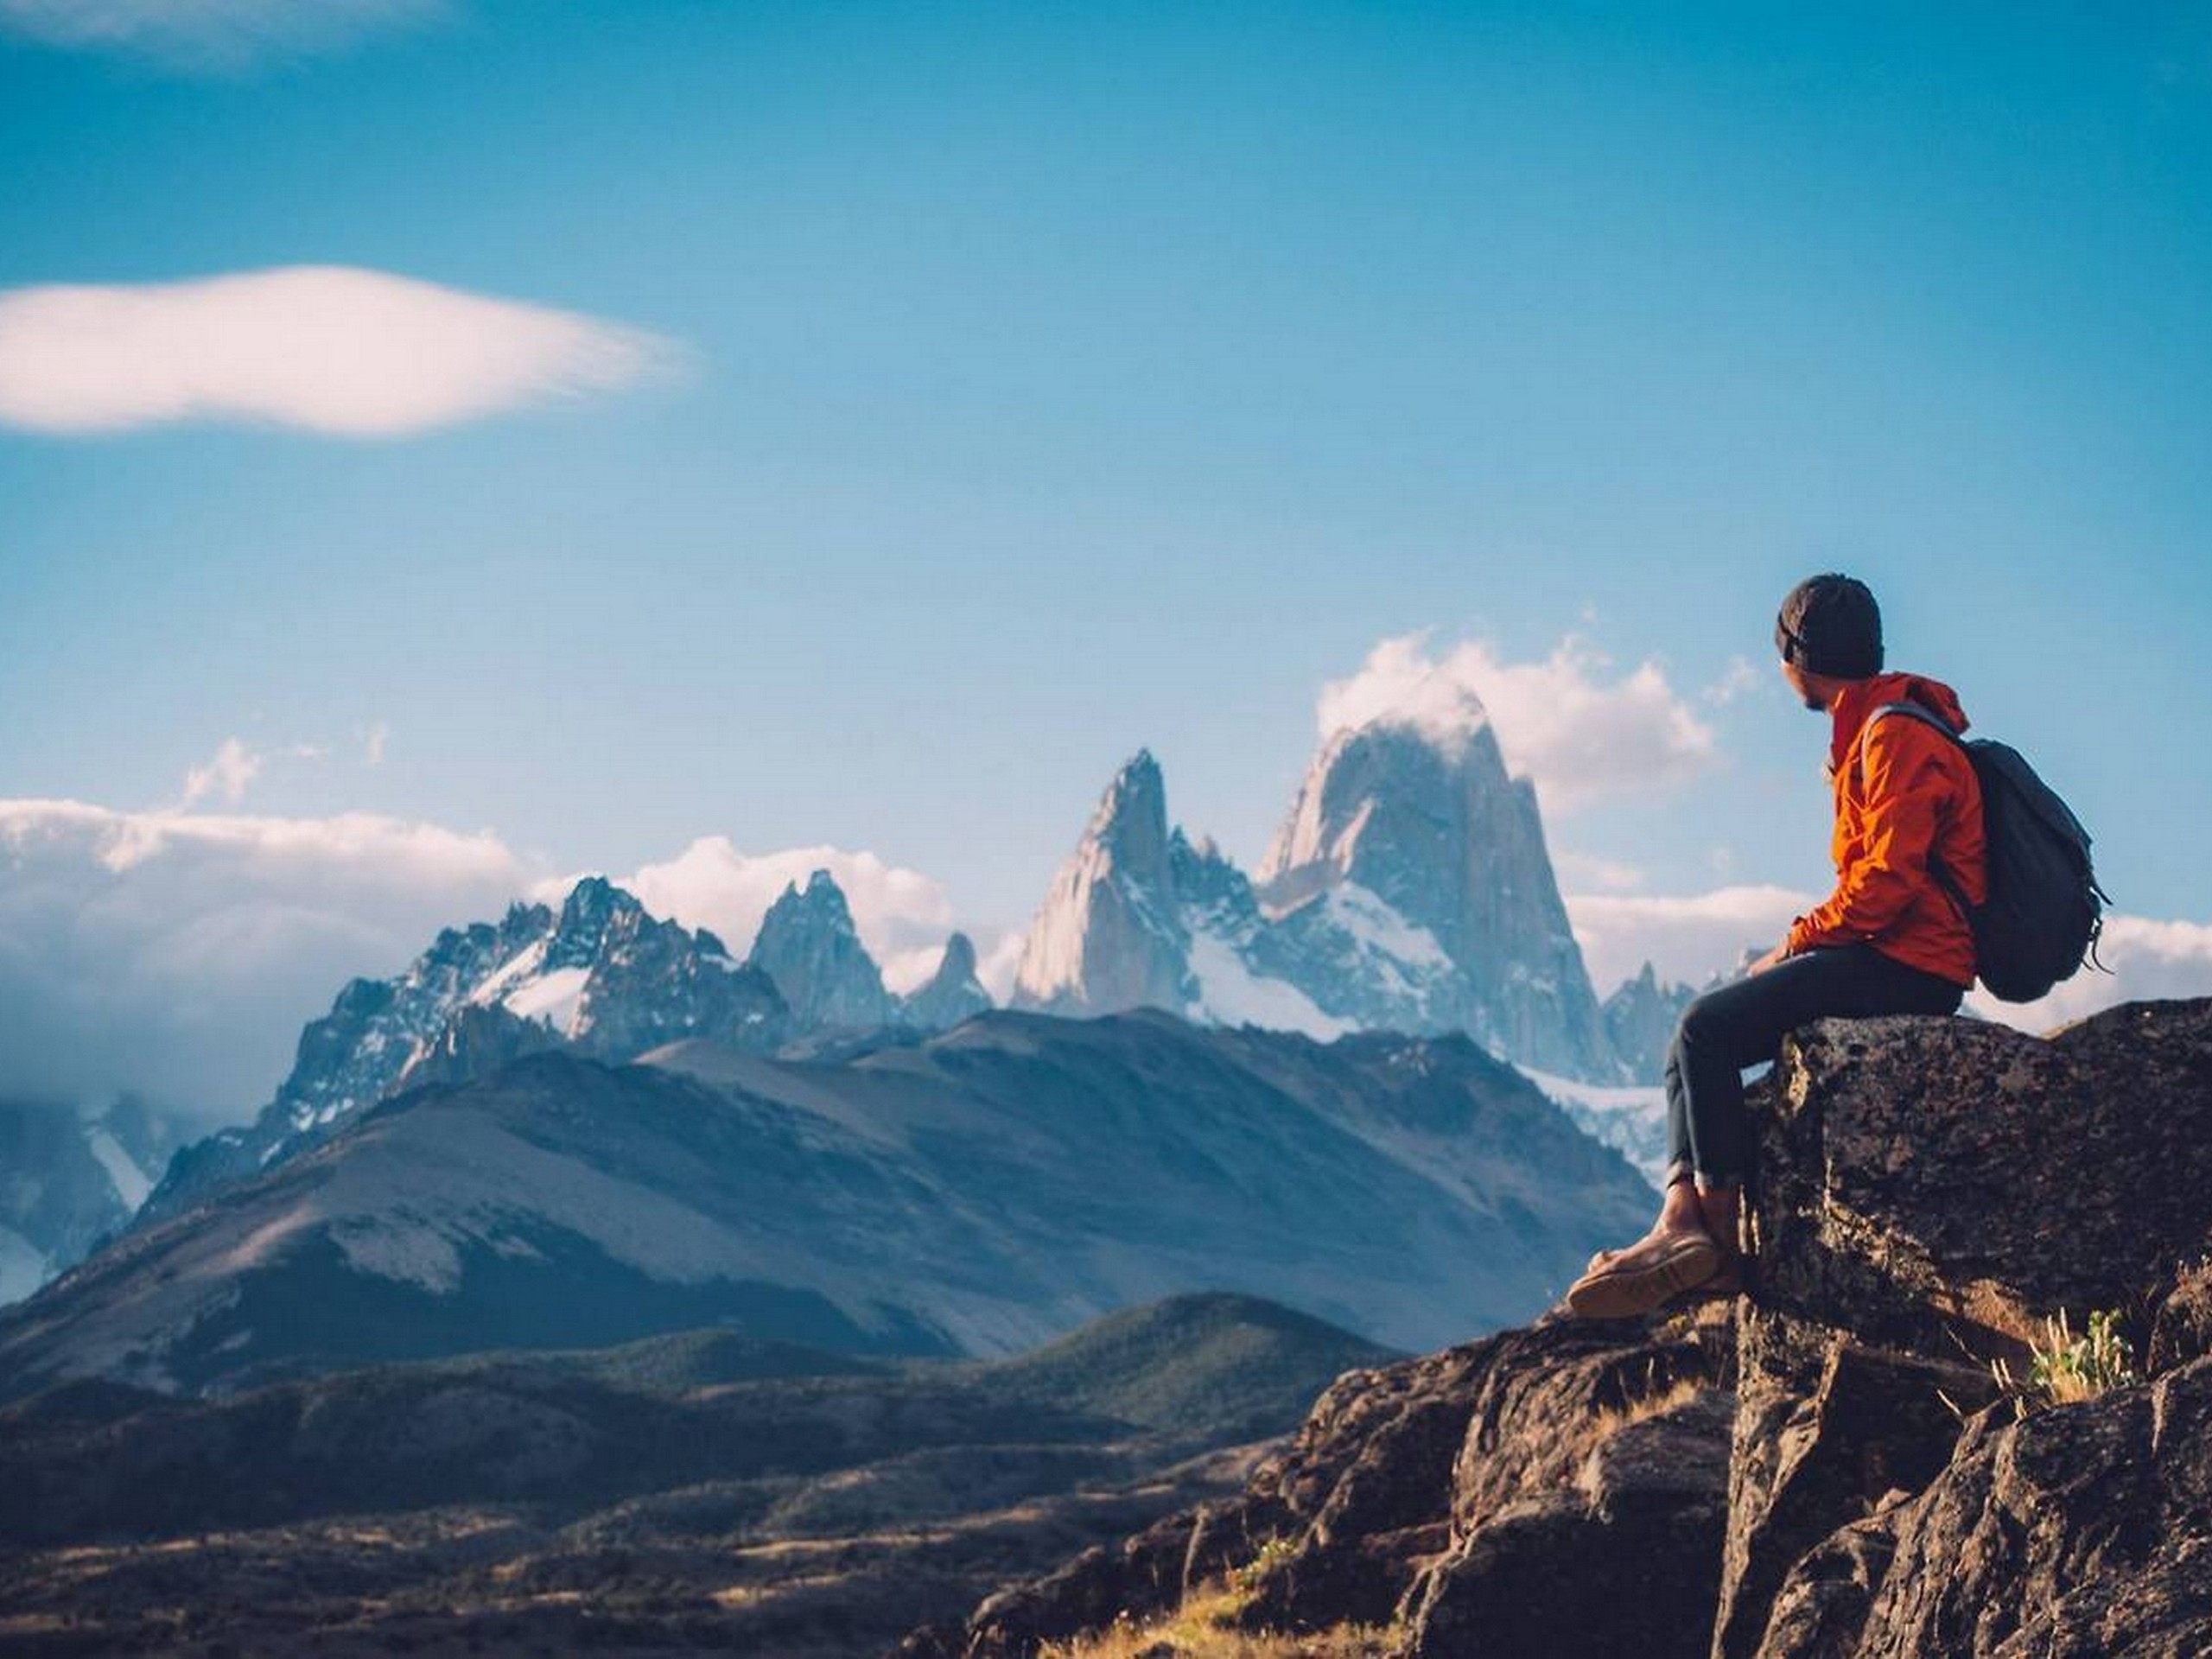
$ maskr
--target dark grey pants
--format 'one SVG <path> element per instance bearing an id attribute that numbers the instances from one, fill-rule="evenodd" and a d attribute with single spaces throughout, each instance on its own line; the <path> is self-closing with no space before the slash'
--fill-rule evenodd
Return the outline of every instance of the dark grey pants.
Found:
<path id="1" fill-rule="evenodd" d="M 1718 988 L 1693 1000 L 1680 1020 L 1665 1067 L 1669 1160 L 1663 1185 L 1692 1173 L 1704 1186 L 1738 1183 L 1750 1170 L 1752 1142 L 1744 1098 L 1743 1069 L 1774 1060 L 1784 1033 L 1818 1017 L 1906 1014 L 1948 1014 L 1957 1011 L 1965 988 L 1886 956 L 1868 944 L 1814 950 L 1787 959 L 1764 973 Z"/>

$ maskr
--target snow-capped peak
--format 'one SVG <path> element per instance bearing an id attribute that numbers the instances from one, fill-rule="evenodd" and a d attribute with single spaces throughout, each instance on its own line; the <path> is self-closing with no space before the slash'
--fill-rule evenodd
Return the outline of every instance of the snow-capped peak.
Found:
<path id="1" fill-rule="evenodd" d="M 304 1029 L 292 1071 L 253 1124 L 212 1136 L 181 1153 L 145 1206 L 149 1219 L 175 1211 L 211 1184 L 287 1160 L 324 1139 L 336 1123 L 396 1090 L 432 1078 L 450 1081 L 540 1045 L 567 1044 L 599 1058 L 625 1061 L 671 1039 L 701 1036 L 752 1048 L 772 1047 L 788 1033 L 788 1007 L 770 976 L 730 962 L 719 939 L 651 916 L 634 896 L 598 875 L 578 880 L 556 912 L 543 904 L 512 906 L 499 923 L 446 929 L 406 970 L 389 980 L 355 979 L 341 990 L 329 1014 Z"/>
<path id="2" fill-rule="evenodd" d="M 1286 923 L 1335 888 L 1355 887 L 1364 893 L 1329 918 L 1372 951 L 1377 925 L 1421 957 L 1432 944 L 1454 968 L 1460 1006 L 1452 1016 L 1493 1051 L 1567 1074 L 1605 1078 L 1618 1074 L 1607 1032 L 1559 893 L 1531 785 L 1510 777 L 1496 735 L 1471 692 L 1444 677 L 1432 689 L 1421 721 L 1401 718 L 1402 709 L 1382 709 L 1363 723 L 1339 725 L 1319 747 L 1260 868 L 1255 890 L 1269 919 Z M 1459 720 L 1452 742 L 1439 739 L 1446 713 Z M 1446 1014 L 1431 988 L 1427 1000 L 1433 1018 Z"/>
<path id="3" fill-rule="evenodd" d="M 1170 828 L 1158 763 L 1142 749 L 1116 772 L 1032 922 L 1015 980 L 1014 1006 L 1090 1014 L 1152 1004 L 1209 1018 L 1288 1026 L 1318 1034 L 1358 1027 L 1467 1031 L 1495 1052 L 1570 1074 L 1611 1080 L 1619 1071 L 1552 874 L 1532 788 L 1509 777 L 1497 740 L 1472 694 L 1446 683 L 1422 723 L 1389 709 L 1333 730 L 1315 757 L 1255 883 L 1234 866 L 1212 838 Z M 1452 741 L 1440 739 L 1448 713 Z"/>

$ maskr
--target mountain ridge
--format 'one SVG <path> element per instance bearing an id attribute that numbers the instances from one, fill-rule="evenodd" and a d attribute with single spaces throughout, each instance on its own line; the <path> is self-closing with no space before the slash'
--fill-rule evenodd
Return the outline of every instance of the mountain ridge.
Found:
<path id="1" fill-rule="evenodd" d="M 858 1351 L 999 1351 L 1029 1344 L 1112 1307 L 1201 1287 L 1265 1294 L 1402 1348 L 1433 1332 L 1497 1324 L 1527 1313 L 1649 1203 L 1642 1180 L 1524 1079 L 1466 1039 L 1357 1033 L 1325 1046 L 1297 1034 L 1195 1026 L 1157 1009 L 1082 1020 L 1000 1009 L 933 1035 L 893 1034 L 836 1060 L 791 1060 L 690 1040 L 617 1067 L 560 1051 L 528 1055 L 481 1078 L 408 1090 L 348 1117 L 321 1143 L 196 1207 L 138 1229 L 0 1317 L 0 1393 L 69 1375 L 107 1375 L 190 1390 L 373 1355 L 437 1352 L 492 1329 L 538 1346 L 576 1328 L 603 1342 L 724 1316 L 761 1336 L 794 1336 Z"/>

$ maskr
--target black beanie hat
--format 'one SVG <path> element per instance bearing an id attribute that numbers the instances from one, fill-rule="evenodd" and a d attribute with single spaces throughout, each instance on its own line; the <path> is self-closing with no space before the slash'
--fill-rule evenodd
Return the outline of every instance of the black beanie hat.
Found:
<path id="1" fill-rule="evenodd" d="M 1881 671 L 1884 658 L 1879 612 L 1871 590 L 1862 582 L 1847 575 L 1831 573 L 1810 577 L 1793 588 L 1783 602 L 1777 622 L 1776 642 L 1783 658 L 1810 672 L 1842 679 L 1866 678 Z"/>

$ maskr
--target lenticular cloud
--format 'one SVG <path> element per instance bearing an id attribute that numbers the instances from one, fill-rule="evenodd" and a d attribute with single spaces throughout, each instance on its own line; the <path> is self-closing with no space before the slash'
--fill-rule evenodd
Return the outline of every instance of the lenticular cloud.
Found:
<path id="1" fill-rule="evenodd" d="M 538 403 L 622 388 L 671 367 L 676 353 L 659 337 L 571 312 L 477 295 L 370 270 L 302 265 L 159 285 L 46 285 L 0 291 L 0 423 L 58 434 L 93 434 L 188 420 L 259 421 L 355 438 L 400 436 Z"/>

